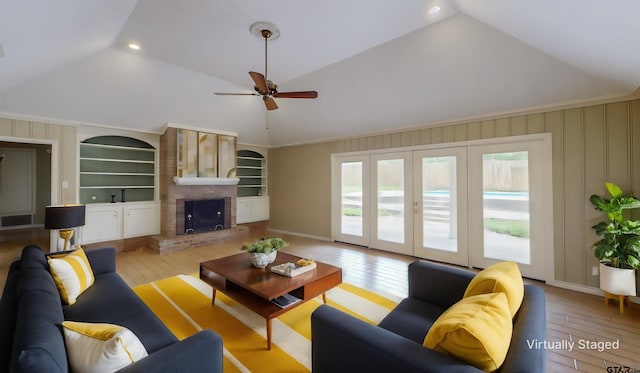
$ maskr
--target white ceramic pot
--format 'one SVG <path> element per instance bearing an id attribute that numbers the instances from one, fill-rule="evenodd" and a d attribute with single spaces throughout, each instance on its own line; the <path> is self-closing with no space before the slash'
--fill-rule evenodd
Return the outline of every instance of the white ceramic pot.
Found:
<path id="1" fill-rule="evenodd" d="M 249 257 L 252 265 L 257 268 L 265 268 L 269 264 L 275 261 L 277 250 L 267 254 L 263 253 L 249 253 Z"/>
<path id="2" fill-rule="evenodd" d="M 268 254 L 267 253 L 267 258 L 269 262 L 269 264 L 273 263 L 275 260 L 277 255 L 277 251 L 274 251 Z"/>
<path id="3" fill-rule="evenodd" d="M 636 296 L 636 270 L 632 269 L 623 269 L 611 267 L 601 263 L 599 264 L 600 271 L 600 288 L 610 294 Z"/>

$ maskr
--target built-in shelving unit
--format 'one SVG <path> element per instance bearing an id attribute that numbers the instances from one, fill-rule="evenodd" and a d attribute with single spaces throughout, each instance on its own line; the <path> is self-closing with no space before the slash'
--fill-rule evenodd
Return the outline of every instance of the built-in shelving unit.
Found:
<path id="1" fill-rule="evenodd" d="M 156 149 L 146 142 L 129 137 L 117 136 L 98 136 L 86 140 L 80 143 L 80 203 L 89 203 L 122 202 L 123 196 L 126 202 L 145 201 L 153 201 L 155 197 L 155 175 Z"/>
<path id="2" fill-rule="evenodd" d="M 236 159 L 237 165 L 237 176 L 240 180 L 237 186 L 237 197 L 249 197 L 262 196 L 266 195 L 266 160 L 260 153 L 250 150 L 238 150 Z"/>
<path id="3" fill-rule="evenodd" d="M 267 179 L 266 160 L 264 156 L 256 151 L 243 149 L 236 152 L 237 176 L 239 180 L 237 187 L 237 197 L 236 222 L 239 224 L 267 220 L 269 219 L 269 198 L 267 194 Z"/>

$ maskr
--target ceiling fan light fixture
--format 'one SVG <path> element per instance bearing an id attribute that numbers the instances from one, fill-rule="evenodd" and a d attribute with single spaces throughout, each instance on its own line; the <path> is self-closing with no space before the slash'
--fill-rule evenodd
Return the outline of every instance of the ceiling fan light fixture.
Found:
<path id="1" fill-rule="evenodd" d="M 259 39 L 263 41 L 266 37 L 271 41 L 276 40 L 280 35 L 280 31 L 276 25 L 270 22 L 259 21 L 261 22 L 256 22 L 250 25 L 250 32 Z M 263 32 L 268 30 L 268 33 Z"/>

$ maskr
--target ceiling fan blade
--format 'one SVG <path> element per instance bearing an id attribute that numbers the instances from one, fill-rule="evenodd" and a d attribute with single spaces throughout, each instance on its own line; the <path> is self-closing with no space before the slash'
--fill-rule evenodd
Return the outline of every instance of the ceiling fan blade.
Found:
<path id="1" fill-rule="evenodd" d="M 255 93 L 222 93 L 214 92 L 215 95 L 236 95 L 243 96 L 247 95 L 248 96 L 260 96 L 259 94 Z"/>
<path id="2" fill-rule="evenodd" d="M 268 89 L 266 80 L 263 74 L 257 72 L 251 71 L 250 70 L 249 74 L 254 82 L 260 94 L 264 95 L 268 94 Z"/>
<path id="3" fill-rule="evenodd" d="M 274 110 L 278 109 L 278 107 L 274 99 L 268 96 L 263 96 L 263 100 L 268 111 L 269 110 Z"/>
<path id="4" fill-rule="evenodd" d="M 284 98 L 299 98 L 314 99 L 318 97 L 318 93 L 315 91 L 301 91 L 297 92 L 280 92 L 274 93 L 273 97 Z"/>

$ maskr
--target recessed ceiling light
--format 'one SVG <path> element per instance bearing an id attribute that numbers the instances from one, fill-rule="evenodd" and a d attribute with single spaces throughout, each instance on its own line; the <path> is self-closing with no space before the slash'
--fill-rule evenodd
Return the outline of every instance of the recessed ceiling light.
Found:
<path id="1" fill-rule="evenodd" d="M 437 13 L 442 9 L 438 6 L 434 6 L 428 9 L 428 14 L 432 15 Z"/>
<path id="2" fill-rule="evenodd" d="M 128 46 L 130 49 L 136 50 L 140 50 L 140 48 L 141 48 L 139 44 L 135 43 L 129 43 Z"/>

